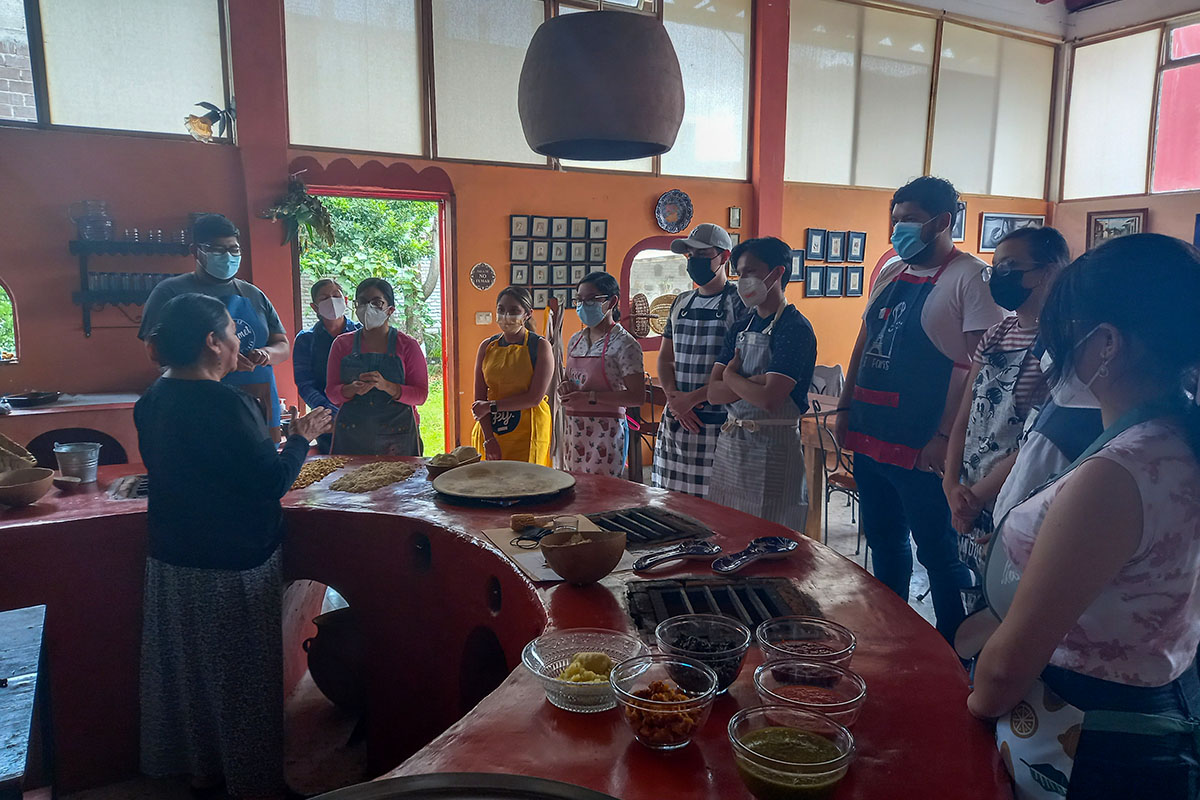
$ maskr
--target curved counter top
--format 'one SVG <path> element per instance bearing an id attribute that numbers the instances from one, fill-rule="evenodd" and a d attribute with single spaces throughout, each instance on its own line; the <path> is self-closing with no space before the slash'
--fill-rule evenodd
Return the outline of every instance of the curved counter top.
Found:
<path id="1" fill-rule="evenodd" d="M 760 657 L 753 647 L 738 681 L 715 703 L 712 715 L 691 746 L 673 753 L 655 753 L 636 744 L 617 711 L 588 715 L 569 714 L 546 703 L 539 683 L 520 666 L 520 649 L 544 629 L 586 626 L 633 630 L 623 602 L 632 573 L 616 574 L 591 587 L 530 583 L 479 531 L 506 526 L 512 508 L 460 505 L 438 497 L 421 469 L 411 480 L 362 495 L 329 491 L 328 480 L 286 496 L 285 574 L 288 580 L 308 579 L 336 587 L 354 608 L 366 638 L 369 706 L 366 729 L 372 772 L 391 775 L 462 771 L 518 773 L 575 783 L 627 800 L 672 797 L 749 798 L 735 771 L 724 727 L 737 708 L 758 703 L 750 677 Z M 858 756 L 836 798 L 1012 797 L 989 727 L 968 715 L 966 677 L 954 653 L 931 626 L 868 573 L 826 547 L 771 523 L 699 499 L 610 478 L 580 476 L 576 488 L 546 503 L 519 506 L 519 511 L 588 513 L 640 505 L 659 506 L 694 517 L 715 530 L 714 540 L 731 553 L 758 535 L 791 535 L 801 546 L 787 561 L 755 563 L 742 576 L 784 576 L 818 600 L 826 616 L 853 629 L 859 640 L 851 667 L 868 681 L 868 698 L 855 728 Z M 47 603 L 46 632 L 62 787 L 83 787 L 116 780 L 137 770 L 137 660 L 145 543 L 144 500 L 111 501 L 99 490 L 66 496 L 53 489 L 37 506 L 0 512 L 0 609 Z M 654 579 L 710 574 L 702 564 L 684 562 L 654 571 Z M 137 467 L 103 468 L 101 486 Z M 284 636 L 289 659 L 300 658 L 298 635 Z"/>

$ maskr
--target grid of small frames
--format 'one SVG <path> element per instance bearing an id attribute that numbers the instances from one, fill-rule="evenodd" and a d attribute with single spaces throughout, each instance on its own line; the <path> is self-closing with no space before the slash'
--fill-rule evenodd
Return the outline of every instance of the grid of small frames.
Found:
<path id="1" fill-rule="evenodd" d="M 547 308 L 551 297 L 558 299 L 560 306 L 573 308 L 575 304 L 575 287 L 589 272 L 605 272 L 607 255 L 607 220 L 582 217 L 561 217 L 530 215 L 510 215 L 510 239 L 511 285 L 525 287 L 531 291 L 535 310 Z"/>

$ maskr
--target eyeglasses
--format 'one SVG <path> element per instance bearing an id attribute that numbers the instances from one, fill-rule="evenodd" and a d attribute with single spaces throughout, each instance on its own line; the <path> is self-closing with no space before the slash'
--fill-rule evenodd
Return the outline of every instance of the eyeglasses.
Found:
<path id="1" fill-rule="evenodd" d="M 227 254 L 236 256 L 241 255 L 241 248 L 237 245 L 230 247 L 222 247 L 205 244 L 198 244 L 197 248 L 201 251 L 207 254 Z"/>
<path id="2" fill-rule="evenodd" d="M 585 300 L 581 299 L 577 301 L 577 305 L 583 305 L 596 306 L 604 304 L 614 297 L 611 295 L 596 295 Z"/>
<path id="3" fill-rule="evenodd" d="M 982 267 L 980 273 L 984 282 L 989 282 L 994 277 L 1005 277 L 1014 272 L 1032 272 L 1045 268 L 1047 265 L 1043 263 L 1029 262 L 1033 264 L 1028 270 L 1024 270 L 1018 269 L 1022 262 L 1009 259 L 991 266 L 986 266 Z"/>
<path id="4" fill-rule="evenodd" d="M 356 302 L 356 308 L 363 309 L 367 307 L 368 305 L 378 310 L 382 310 L 388 307 L 386 301 L 380 298 L 376 298 L 370 301 L 360 301 Z"/>

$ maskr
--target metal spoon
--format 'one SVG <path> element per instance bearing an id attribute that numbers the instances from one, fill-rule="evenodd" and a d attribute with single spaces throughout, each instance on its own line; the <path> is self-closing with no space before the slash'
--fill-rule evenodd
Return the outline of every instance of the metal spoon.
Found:
<path id="1" fill-rule="evenodd" d="M 720 574 L 730 574 L 738 571 L 756 560 L 782 558 L 799 547 L 799 542 L 786 537 L 774 536 L 755 538 L 745 550 L 716 559 L 712 564 L 713 570 Z"/>
<path id="2" fill-rule="evenodd" d="M 633 567 L 634 571 L 645 571 L 668 561 L 684 559 L 712 558 L 721 552 L 721 546 L 708 542 L 693 539 L 683 541 L 659 551 L 652 552 L 637 559 Z"/>

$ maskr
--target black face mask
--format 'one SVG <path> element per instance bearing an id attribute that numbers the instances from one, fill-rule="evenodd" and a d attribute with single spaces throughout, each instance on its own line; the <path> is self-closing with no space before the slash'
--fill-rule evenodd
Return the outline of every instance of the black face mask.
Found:
<path id="1" fill-rule="evenodd" d="M 989 290 L 994 301 L 1001 307 L 1014 312 L 1027 301 L 1033 292 L 1033 288 L 1027 288 L 1022 285 L 1023 277 L 1027 273 L 1015 270 L 1006 274 L 993 274 L 988 283 Z"/>
<path id="2" fill-rule="evenodd" d="M 694 256 L 688 257 L 687 270 L 689 276 L 697 286 L 702 286 L 706 285 L 715 279 L 716 273 L 712 266 L 713 259 L 708 257 Z"/>

